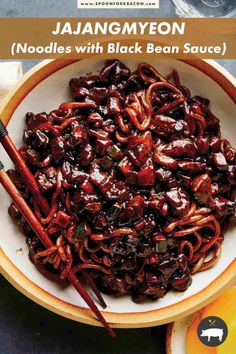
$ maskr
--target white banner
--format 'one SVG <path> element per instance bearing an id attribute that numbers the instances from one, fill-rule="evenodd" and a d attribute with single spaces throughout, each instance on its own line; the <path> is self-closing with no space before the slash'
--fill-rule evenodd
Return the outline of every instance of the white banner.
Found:
<path id="1" fill-rule="evenodd" d="M 111 8 L 115 9 L 119 9 L 123 8 L 128 9 L 142 9 L 147 8 L 145 9 L 155 8 L 155 9 L 159 8 L 159 0 L 77 0 L 77 7 L 81 9 L 81 8 L 86 9 L 92 9 L 96 8 L 111 9 Z"/>

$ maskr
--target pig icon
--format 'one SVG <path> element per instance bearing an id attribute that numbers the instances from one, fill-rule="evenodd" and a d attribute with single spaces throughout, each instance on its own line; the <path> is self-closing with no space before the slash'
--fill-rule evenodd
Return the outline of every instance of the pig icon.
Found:
<path id="1" fill-rule="evenodd" d="M 212 336 L 213 337 L 218 337 L 218 338 L 220 342 L 222 341 L 223 333 L 224 332 L 223 329 L 217 328 L 208 328 L 210 329 L 202 330 L 202 331 L 200 335 L 202 337 L 208 337 L 208 342 L 210 342 Z"/>

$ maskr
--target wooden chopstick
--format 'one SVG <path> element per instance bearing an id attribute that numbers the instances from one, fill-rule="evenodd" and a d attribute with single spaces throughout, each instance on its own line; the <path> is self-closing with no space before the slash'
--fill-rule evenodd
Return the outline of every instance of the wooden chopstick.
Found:
<path id="1" fill-rule="evenodd" d="M 104 310 L 107 306 L 100 292 L 97 287 L 95 282 L 88 272 L 85 270 L 83 270 L 82 273 L 85 279 L 97 297 L 100 303 Z"/>
<path id="2" fill-rule="evenodd" d="M 9 136 L 8 132 L 4 125 L 0 119 L 0 141 L 16 168 L 19 173 L 27 186 L 42 209 L 43 212 L 47 215 L 51 209 L 47 200 L 42 194 L 39 189 L 38 185 L 34 177 L 31 173 L 17 149 Z"/>
<path id="3" fill-rule="evenodd" d="M 50 207 L 48 202 L 41 192 L 36 181 L 19 152 L 18 151 L 10 137 L 8 132 L 0 118 L 0 141 L 16 168 L 19 173 L 27 186 L 33 195 L 33 196 L 46 216 L 50 211 Z M 97 297 L 98 300 L 103 308 L 107 307 L 105 302 L 102 296 L 95 283 L 88 274 L 82 273 L 86 280 Z"/>
<path id="4" fill-rule="evenodd" d="M 39 238 L 46 248 L 51 248 L 49 247 L 55 246 L 54 245 L 49 236 L 32 211 L 28 205 L 7 174 L 4 170 L 4 166 L 0 160 L 0 182 L 11 198 L 19 210 L 25 218 L 35 232 L 36 234 L 40 236 Z"/>
<path id="5" fill-rule="evenodd" d="M 20 211 L 46 248 L 54 246 L 52 241 L 44 228 L 40 223 L 28 205 L 7 174 L 4 170 L 4 166 L 0 160 L 0 182 L 9 195 L 19 211 Z M 100 312 L 88 293 L 82 285 L 75 274 L 71 270 L 68 277 L 68 278 L 71 283 L 75 288 L 84 300 L 100 322 L 102 323 L 112 337 L 115 337 L 115 333 L 113 331 L 110 326 Z"/>

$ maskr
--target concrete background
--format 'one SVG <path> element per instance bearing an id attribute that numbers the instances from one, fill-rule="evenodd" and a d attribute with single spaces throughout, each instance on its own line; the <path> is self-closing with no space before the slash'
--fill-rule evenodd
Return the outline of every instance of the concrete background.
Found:
<path id="1" fill-rule="evenodd" d="M 165 326 L 143 329 L 121 330 L 116 330 L 117 335 L 117 339 L 114 340 L 109 337 L 103 329 L 76 323 L 58 316 L 37 305 L 25 297 L 11 286 L 4 278 L 0 276 L 0 354 L 70 354 L 74 353 L 87 354 L 165 354 Z M 80 10 L 76 8 L 76 0 L 0 0 L 0 17 L 109 17 L 175 17 L 175 9 L 170 0 L 160 0 L 160 9 L 154 10 L 98 10 L 94 11 L 88 10 Z M 235 61 L 229 60 L 219 60 L 218 62 L 231 72 L 234 76 L 236 74 Z M 33 60 L 23 60 L 24 71 L 26 71 L 35 65 L 39 61 Z"/>

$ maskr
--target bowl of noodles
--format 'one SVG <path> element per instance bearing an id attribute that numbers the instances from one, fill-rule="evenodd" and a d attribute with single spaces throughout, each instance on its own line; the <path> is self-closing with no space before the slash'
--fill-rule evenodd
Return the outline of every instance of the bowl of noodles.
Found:
<path id="1" fill-rule="evenodd" d="M 2 189 L 0 191 L 1 204 L 0 217 L 0 260 L 1 272 L 16 288 L 41 305 L 61 315 L 88 324 L 99 325 L 83 301 L 66 279 L 72 269 L 79 277 L 86 271 L 103 295 L 107 306 L 102 312 L 112 327 L 143 327 L 166 323 L 192 312 L 205 305 L 235 280 L 236 272 L 235 250 L 236 243 L 234 223 L 236 215 L 235 193 L 236 179 L 236 152 L 233 145 L 236 127 L 233 123 L 236 96 L 234 78 L 216 63 L 209 61 L 152 60 L 146 61 L 86 59 L 43 61 L 25 76 L 3 107 L 1 115 L 8 128 L 11 137 L 35 179 L 42 194 L 48 203 L 48 210 L 43 210 L 4 152 L 0 154 L 9 176 L 55 244 L 54 248 L 46 251 L 36 235 Z"/>

